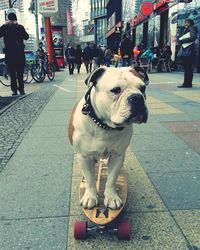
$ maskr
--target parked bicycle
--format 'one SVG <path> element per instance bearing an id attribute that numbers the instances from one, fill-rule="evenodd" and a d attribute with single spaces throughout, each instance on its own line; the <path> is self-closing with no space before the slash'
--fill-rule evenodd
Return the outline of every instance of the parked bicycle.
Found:
<path id="1" fill-rule="evenodd" d="M 3 61 L 1 62 L 0 63 L 0 83 L 7 87 L 11 86 L 10 74 L 9 73 L 8 68 L 4 61 Z M 31 75 L 31 68 L 25 67 L 24 73 L 23 76 L 24 83 L 30 83 L 32 80 L 33 79 Z"/>
<path id="2" fill-rule="evenodd" d="M 26 64 L 25 69 L 24 67 L 24 72 L 23 77 L 24 83 L 31 83 L 33 79 L 31 72 L 32 70 L 32 64 Z"/>
<path id="3" fill-rule="evenodd" d="M 45 78 L 46 74 L 48 78 L 51 82 L 53 80 L 55 76 L 55 72 L 53 64 L 48 62 L 48 57 L 46 53 L 45 54 L 45 59 L 43 60 L 42 58 L 38 58 L 38 63 L 37 63 L 33 65 L 31 70 L 31 74 L 33 78 L 36 82 L 43 82 Z"/>
<path id="4" fill-rule="evenodd" d="M 9 87 L 11 85 L 10 76 L 8 70 L 8 68 L 4 61 L 2 60 L 0 63 L 0 80 L 1 84 L 5 85 L 3 86 Z"/>

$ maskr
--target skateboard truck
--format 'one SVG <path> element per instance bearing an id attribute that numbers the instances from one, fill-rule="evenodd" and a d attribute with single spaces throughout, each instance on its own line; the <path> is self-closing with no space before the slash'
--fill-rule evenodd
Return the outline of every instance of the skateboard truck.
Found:
<path id="1" fill-rule="evenodd" d="M 112 228 L 111 226 L 105 225 L 100 225 L 88 226 L 86 221 L 76 221 L 74 224 L 74 238 L 77 240 L 85 240 L 87 237 L 89 233 L 97 232 L 98 234 L 109 233 L 117 233 L 117 236 L 119 240 L 130 240 L 131 230 L 131 226 L 129 222 L 120 222 L 118 223 L 116 228 Z"/>

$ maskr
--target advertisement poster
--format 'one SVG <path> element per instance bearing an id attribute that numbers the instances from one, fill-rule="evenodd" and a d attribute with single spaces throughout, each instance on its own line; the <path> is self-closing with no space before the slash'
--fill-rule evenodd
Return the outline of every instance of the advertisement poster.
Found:
<path id="1" fill-rule="evenodd" d="M 63 41 L 62 28 L 57 26 L 52 26 L 52 35 L 54 51 L 56 56 L 56 60 L 59 67 L 64 67 L 65 65 L 64 60 L 63 45 Z"/>

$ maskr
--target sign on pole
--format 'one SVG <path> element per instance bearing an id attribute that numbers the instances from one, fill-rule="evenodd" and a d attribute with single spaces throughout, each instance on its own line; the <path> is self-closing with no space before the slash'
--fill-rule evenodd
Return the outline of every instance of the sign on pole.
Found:
<path id="1" fill-rule="evenodd" d="M 37 0 L 38 10 L 38 12 L 44 16 L 49 16 L 53 15 L 58 12 L 58 0 Z"/>
<path id="2" fill-rule="evenodd" d="M 143 2 L 140 7 L 140 10 L 143 15 L 148 16 L 152 14 L 153 12 L 153 4 L 150 2 Z"/>

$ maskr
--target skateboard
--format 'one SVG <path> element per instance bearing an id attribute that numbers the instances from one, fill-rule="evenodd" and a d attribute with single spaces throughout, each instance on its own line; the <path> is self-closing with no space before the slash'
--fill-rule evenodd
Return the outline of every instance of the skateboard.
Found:
<path id="1" fill-rule="evenodd" d="M 101 161 L 96 167 L 96 185 L 99 196 L 99 205 L 91 209 L 86 209 L 82 207 L 83 212 L 86 217 L 95 225 L 89 227 L 85 221 L 76 221 L 74 224 L 74 238 L 77 240 L 83 240 L 87 238 L 88 233 L 96 232 L 101 233 L 107 232 L 110 233 L 117 233 L 118 240 L 130 240 L 131 226 L 129 222 L 119 222 L 115 228 L 111 227 L 110 225 L 121 213 L 125 205 L 127 198 L 127 180 L 124 169 L 122 169 L 116 183 L 116 189 L 119 195 L 122 200 L 123 204 L 121 208 L 116 210 L 113 210 L 104 206 L 104 194 L 105 186 L 107 178 L 107 169 L 105 161 Z M 84 196 L 85 188 L 86 183 L 85 183 L 84 176 L 80 184 L 79 195 L 80 200 Z"/>

